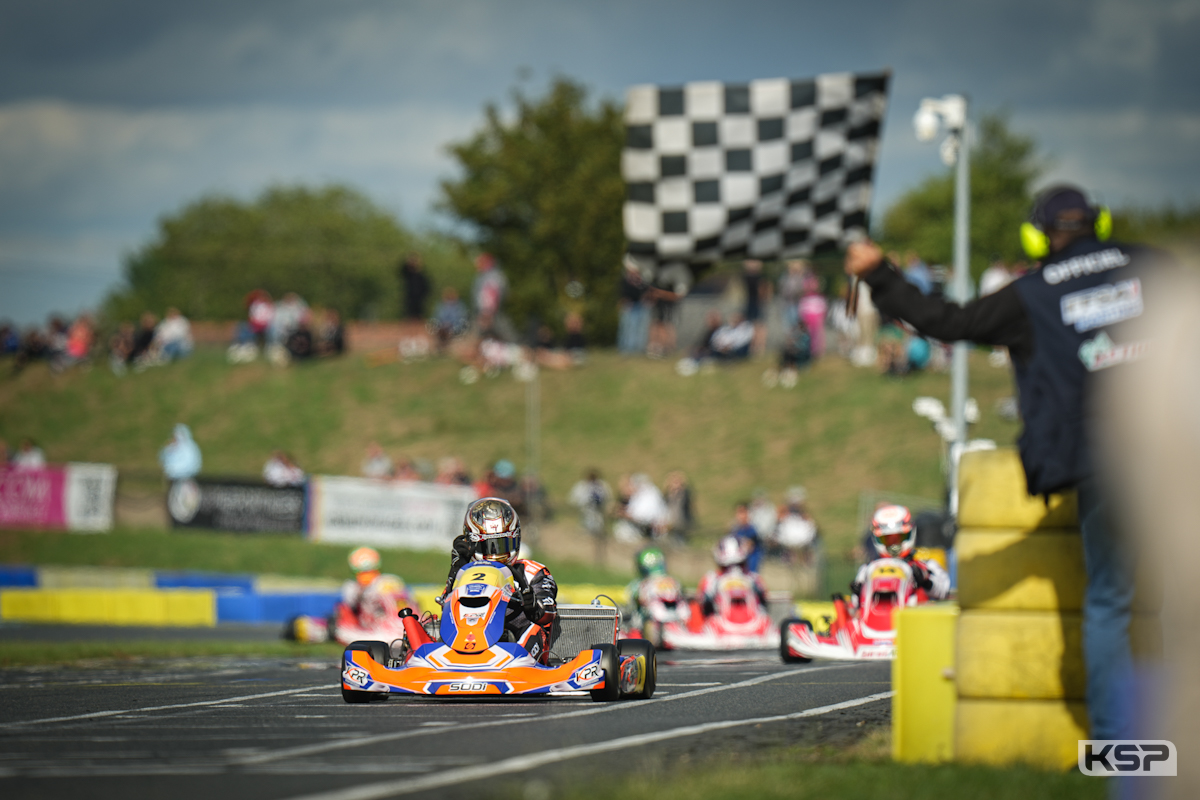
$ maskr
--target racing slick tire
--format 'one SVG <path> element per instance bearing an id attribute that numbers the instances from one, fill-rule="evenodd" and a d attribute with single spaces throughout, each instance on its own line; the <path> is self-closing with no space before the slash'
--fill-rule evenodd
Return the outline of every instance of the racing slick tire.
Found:
<path id="1" fill-rule="evenodd" d="M 388 666 L 389 647 L 385 642 L 361 640 L 353 642 L 345 648 L 343 658 L 344 663 L 345 654 L 356 650 L 365 652 L 375 661 L 384 666 Z M 341 691 L 345 703 L 365 703 L 387 699 L 389 693 L 346 689 L 343 683 Z"/>
<path id="2" fill-rule="evenodd" d="M 657 669 L 656 664 L 656 649 L 652 643 L 643 639 L 620 639 L 617 644 L 619 657 L 643 655 L 645 659 L 646 667 L 646 676 L 642 691 L 625 695 L 628 699 L 647 699 L 651 698 L 656 688 Z"/>
<path id="3" fill-rule="evenodd" d="M 605 676 L 605 684 L 603 688 L 591 690 L 590 695 L 593 701 L 602 702 L 610 702 L 618 700 L 620 696 L 619 657 L 617 647 L 608 643 L 593 645 L 591 649 L 601 651 L 600 666 Z"/>
<path id="4" fill-rule="evenodd" d="M 794 655 L 790 653 L 787 643 L 787 630 L 790 625 L 795 624 L 799 624 L 811 631 L 813 626 L 809 621 L 797 618 L 790 618 L 785 620 L 781 623 L 780 630 L 780 653 L 783 662 L 788 664 L 801 663 L 808 663 L 812 659 L 802 656 Z"/>

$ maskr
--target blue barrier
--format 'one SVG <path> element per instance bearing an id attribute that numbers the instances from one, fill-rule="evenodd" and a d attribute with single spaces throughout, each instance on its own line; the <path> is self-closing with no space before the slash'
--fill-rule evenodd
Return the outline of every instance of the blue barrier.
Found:
<path id="1" fill-rule="evenodd" d="M 234 622 L 261 623 L 272 622 L 282 623 L 298 615 L 329 616 L 340 597 L 340 593 L 296 593 L 262 594 L 250 592 L 222 591 L 217 594 L 217 623 Z"/>
<path id="2" fill-rule="evenodd" d="M 160 588 L 209 588 L 219 590 L 238 590 L 252 593 L 256 576 L 244 574 L 231 574 L 190 571 L 168 572 L 159 571 L 155 573 L 155 587 Z"/>
<path id="3" fill-rule="evenodd" d="M 37 568 L 33 567 L 20 565 L 0 565 L 0 586 L 9 587 L 38 587 L 38 582 Z"/>

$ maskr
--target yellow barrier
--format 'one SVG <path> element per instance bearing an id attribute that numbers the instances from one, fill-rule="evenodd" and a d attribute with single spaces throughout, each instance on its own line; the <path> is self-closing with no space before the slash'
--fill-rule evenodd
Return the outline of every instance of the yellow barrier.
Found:
<path id="1" fill-rule="evenodd" d="M 954 679 L 955 649 L 955 626 L 959 613 L 958 607 L 949 603 L 939 603 L 921 607 L 903 608 L 896 613 L 897 651 L 892 671 L 893 696 L 893 757 L 898 761 L 935 763 L 952 760 L 954 752 L 956 689 Z"/>
<path id="2" fill-rule="evenodd" d="M 0 592 L 0 619 L 17 621 L 115 625 L 198 626 L 211 627 L 216 625 L 216 598 L 213 590 L 193 589 L 151 590 L 146 589 L 7 589 Z"/>
<path id="3" fill-rule="evenodd" d="M 986 700 L 960 699 L 957 704 L 956 717 L 955 760 L 996 764 L 1024 763 L 1047 768 L 1068 769 L 1077 763 L 1077 741 L 1087 738 L 1088 727 L 1085 703 L 1078 701 L 1017 700 Z"/>
<path id="4" fill-rule="evenodd" d="M 958 522 L 960 528 L 1074 528 L 1077 524 L 1077 508 L 1074 494 L 1051 495 L 1047 502 L 1040 496 L 1028 496 L 1024 472 L 1015 448 L 1000 448 L 992 451 L 978 451 L 965 454 L 962 459 L 959 473 Z"/>

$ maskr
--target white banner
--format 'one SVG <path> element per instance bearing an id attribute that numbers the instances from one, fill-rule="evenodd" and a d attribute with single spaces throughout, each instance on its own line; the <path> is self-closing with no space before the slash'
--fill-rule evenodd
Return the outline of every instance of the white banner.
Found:
<path id="1" fill-rule="evenodd" d="M 391 482 L 351 477 L 311 476 L 309 487 L 308 536 L 316 541 L 410 549 L 449 550 L 453 538 L 461 531 L 467 506 L 478 496 L 473 488 L 418 482 Z"/>
<path id="2" fill-rule="evenodd" d="M 66 467 L 66 478 L 64 490 L 64 511 L 68 529 L 79 531 L 108 531 L 113 525 L 114 500 L 117 478 L 117 469 L 114 465 L 85 463 L 69 463 Z"/>

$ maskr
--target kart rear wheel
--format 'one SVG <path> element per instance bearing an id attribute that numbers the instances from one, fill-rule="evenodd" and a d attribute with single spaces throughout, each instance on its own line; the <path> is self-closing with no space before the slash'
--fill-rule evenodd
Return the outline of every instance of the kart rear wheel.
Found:
<path id="1" fill-rule="evenodd" d="M 389 646 L 383 641 L 354 641 L 344 649 L 343 664 L 347 653 L 354 651 L 366 652 L 375 662 L 384 666 L 388 665 Z M 348 689 L 343 684 L 341 689 L 343 700 L 347 703 L 365 703 L 387 699 L 389 693 Z"/>
<path id="2" fill-rule="evenodd" d="M 646 666 L 646 675 L 642 691 L 625 695 L 631 699 L 647 699 L 651 698 L 656 688 L 656 649 L 650 641 L 635 639 L 620 639 L 618 643 L 618 651 L 619 657 L 644 655 Z"/>
<path id="3" fill-rule="evenodd" d="M 810 631 L 814 628 L 809 621 L 797 618 L 785 619 L 781 624 L 780 629 L 780 652 L 783 663 L 808 663 L 812 659 L 805 657 L 792 654 L 789 650 L 787 642 L 787 630 L 790 625 L 797 624 L 801 625 Z"/>
<path id="4" fill-rule="evenodd" d="M 600 667 L 605 677 L 605 684 L 603 688 L 591 690 L 590 694 L 592 699 L 599 702 L 610 702 L 618 700 L 620 696 L 620 684 L 619 657 L 616 646 L 607 643 L 593 645 L 591 649 L 601 651 L 600 662 Z"/>

